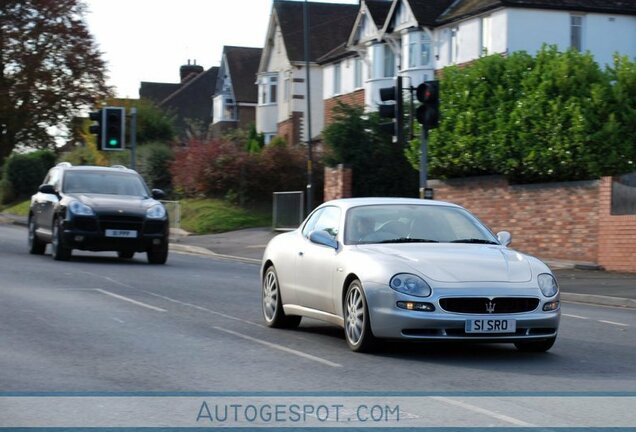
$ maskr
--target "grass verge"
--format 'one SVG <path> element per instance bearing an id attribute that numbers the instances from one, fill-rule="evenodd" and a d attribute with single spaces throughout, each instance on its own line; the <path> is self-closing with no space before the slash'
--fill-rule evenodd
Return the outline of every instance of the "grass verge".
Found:
<path id="1" fill-rule="evenodd" d="M 9 204 L 9 205 L 0 209 L 2 213 L 15 215 L 22 216 L 28 216 L 30 204 L 30 200 L 26 200 L 18 203 Z"/>
<path id="2" fill-rule="evenodd" d="M 271 226 L 271 214 L 260 211 L 244 209 L 233 205 L 223 200 L 207 199 L 187 199 L 180 201 L 181 205 L 181 228 L 192 233 L 198 234 L 215 233 L 230 231 L 247 228 Z"/>

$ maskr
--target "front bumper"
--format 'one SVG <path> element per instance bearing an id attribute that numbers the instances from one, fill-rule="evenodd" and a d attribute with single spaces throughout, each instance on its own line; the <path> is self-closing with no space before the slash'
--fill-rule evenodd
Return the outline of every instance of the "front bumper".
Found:
<path id="1" fill-rule="evenodd" d="M 430 297 L 424 298 L 408 296 L 392 290 L 387 285 L 368 283 L 364 285 L 370 318 L 371 330 L 376 337 L 398 339 L 497 342 L 511 342 L 549 339 L 557 335 L 560 318 L 560 308 L 554 311 L 543 311 L 543 304 L 559 300 L 559 296 L 548 299 L 540 295 L 538 288 L 451 288 L 435 289 Z M 441 307 L 439 300 L 445 297 L 535 297 L 540 299 L 537 309 L 529 312 L 500 314 L 471 314 L 448 312 Z M 513 333 L 465 333 L 466 320 L 477 319 L 496 319 L 515 319 L 517 330 Z M 423 302 L 432 303 L 436 307 L 434 312 L 399 309 L 396 304 L 399 301 Z"/>
<path id="2" fill-rule="evenodd" d="M 167 243 L 169 236 L 169 224 L 167 220 L 152 220 L 139 222 L 128 226 L 124 224 L 115 227 L 107 226 L 94 218 L 83 218 L 77 217 L 63 222 L 63 237 L 65 244 L 74 249 L 93 251 L 128 251 L 143 252 Z M 133 230 L 137 232 L 136 238 L 120 238 L 106 237 L 106 228 Z"/>

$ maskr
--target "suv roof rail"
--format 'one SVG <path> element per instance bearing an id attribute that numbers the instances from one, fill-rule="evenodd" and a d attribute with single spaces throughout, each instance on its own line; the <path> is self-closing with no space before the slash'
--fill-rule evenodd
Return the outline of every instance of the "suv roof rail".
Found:
<path id="1" fill-rule="evenodd" d="M 111 165 L 111 168 L 120 169 L 126 169 L 128 168 L 122 165 L 116 164 L 118 165 Z"/>
<path id="2" fill-rule="evenodd" d="M 69 162 L 61 162 L 57 164 L 56 163 L 56 167 L 70 167 L 73 165 Z"/>

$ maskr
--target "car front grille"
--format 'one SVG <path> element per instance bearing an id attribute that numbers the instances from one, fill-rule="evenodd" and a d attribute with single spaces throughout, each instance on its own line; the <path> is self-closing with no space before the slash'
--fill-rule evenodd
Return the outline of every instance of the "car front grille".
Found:
<path id="1" fill-rule="evenodd" d="M 141 232 L 143 225 L 144 218 L 140 216 L 124 215 L 99 215 L 99 224 L 102 231 L 109 229 L 118 230 L 133 230 Z"/>
<path id="2" fill-rule="evenodd" d="M 442 309 L 448 312 L 472 314 L 504 314 L 530 312 L 536 309 L 539 304 L 539 299 L 530 297 L 496 297 L 492 299 L 485 297 L 450 297 L 440 299 L 439 303 Z"/>

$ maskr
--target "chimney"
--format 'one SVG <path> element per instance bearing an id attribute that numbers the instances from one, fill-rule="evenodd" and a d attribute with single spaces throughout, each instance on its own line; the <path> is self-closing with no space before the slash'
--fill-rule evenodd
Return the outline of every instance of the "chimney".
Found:
<path id="1" fill-rule="evenodd" d="M 190 59 L 188 59 L 187 64 L 180 67 L 180 79 L 182 83 L 189 80 L 204 71 L 203 67 L 199 65 L 196 65 L 196 59 L 192 65 Z"/>

